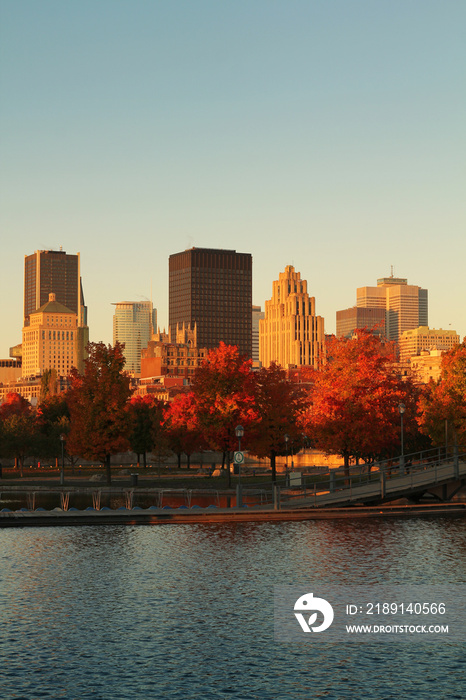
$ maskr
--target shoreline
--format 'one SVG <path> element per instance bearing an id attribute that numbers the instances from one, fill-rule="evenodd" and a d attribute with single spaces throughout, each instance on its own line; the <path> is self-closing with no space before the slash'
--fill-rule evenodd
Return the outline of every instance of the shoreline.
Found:
<path id="1" fill-rule="evenodd" d="M 274 510 L 270 508 L 219 508 L 215 507 L 173 508 L 134 508 L 130 510 L 123 508 L 112 510 L 108 508 L 97 510 L 91 508 L 81 511 L 73 509 L 67 510 L 56 508 L 51 511 L 35 511 L 25 510 L 0 512 L 0 527 L 27 527 L 97 525 L 152 525 L 175 524 L 220 524 L 246 522 L 274 522 L 334 519 L 440 517 L 466 517 L 466 502 L 448 504 L 443 503 L 423 505 L 357 506 L 349 508 L 314 508 Z"/>

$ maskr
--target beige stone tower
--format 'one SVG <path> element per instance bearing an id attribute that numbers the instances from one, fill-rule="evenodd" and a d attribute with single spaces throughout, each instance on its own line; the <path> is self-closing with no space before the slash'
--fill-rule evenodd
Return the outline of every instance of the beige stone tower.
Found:
<path id="1" fill-rule="evenodd" d="M 306 280 L 301 280 L 300 273 L 295 271 L 294 266 L 286 266 L 284 273 L 279 273 L 279 280 L 273 282 L 272 299 L 265 302 L 265 318 L 259 321 L 259 354 L 262 365 L 268 367 L 273 361 L 285 368 L 304 365 L 318 367 L 323 363 L 325 350 L 324 337 L 324 318 L 315 315 L 315 297 L 309 297 Z"/>

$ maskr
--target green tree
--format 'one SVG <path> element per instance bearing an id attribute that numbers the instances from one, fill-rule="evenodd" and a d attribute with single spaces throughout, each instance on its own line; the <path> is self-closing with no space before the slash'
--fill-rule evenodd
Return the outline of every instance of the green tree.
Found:
<path id="1" fill-rule="evenodd" d="M 80 375 L 75 368 L 71 374 L 71 387 L 66 398 L 70 413 L 70 431 L 67 437 L 66 444 L 68 453 L 78 455 L 91 460 L 98 460 L 106 465 L 107 484 L 111 483 L 110 458 L 112 454 L 127 451 L 129 447 L 129 436 L 130 424 L 127 403 L 131 394 L 129 377 L 124 373 L 125 359 L 122 352 L 123 347 L 119 342 L 113 347 L 100 342 L 88 344 L 88 358 L 84 364 L 84 374 Z"/>
<path id="2" fill-rule="evenodd" d="M 68 406 L 65 394 L 58 395 L 50 395 L 38 406 L 37 415 L 36 455 L 42 457 L 52 457 L 59 458 L 62 453 L 62 442 L 59 436 L 68 434 L 70 429 L 70 418 Z"/>
<path id="3" fill-rule="evenodd" d="M 130 449 L 137 454 L 138 460 L 140 455 L 143 454 L 143 460 L 144 468 L 146 468 L 146 458 L 147 452 L 151 452 L 157 445 L 158 450 L 164 447 L 166 442 L 166 432 L 164 428 L 164 416 L 165 402 L 159 400 L 150 394 L 143 396 L 136 396 L 132 397 L 128 405 L 128 409 L 130 418 L 130 430 L 129 437 Z"/>
<path id="4" fill-rule="evenodd" d="M 33 453 L 36 442 L 36 422 L 34 413 L 29 402 L 17 393 L 12 392 L 6 395 L 4 402 L 0 406 L 0 451 L 3 457 L 14 457 L 20 468 L 20 476 L 23 477 L 23 470 L 24 460 L 27 455 Z"/>

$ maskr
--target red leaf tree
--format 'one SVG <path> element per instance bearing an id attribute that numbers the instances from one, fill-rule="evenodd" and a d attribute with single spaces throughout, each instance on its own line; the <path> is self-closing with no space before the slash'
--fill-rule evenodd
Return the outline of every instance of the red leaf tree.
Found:
<path id="1" fill-rule="evenodd" d="M 205 445 L 203 438 L 196 411 L 196 404 L 194 396 L 192 392 L 185 394 L 178 394 L 171 403 L 168 404 L 165 411 L 165 423 L 169 448 L 178 456 L 178 468 L 181 468 L 181 456 L 184 452 L 187 458 L 187 464 L 189 469 L 191 455 L 197 450 L 202 449 Z"/>
<path id="2" fill-rule="evenodd" d="M 311 402 L 305 418 L 306 431 L 316 446 L 326 452 L 340 455 L 344 460 L 345 473 L 349 473 L 350 458 L 362 459 L 369 464 L 375 459 L 391 456 L 400 449 L 401 437 L 399 405 L 405 403 L 404 430 L 409 440 L 417 434 L 417 394 L 411 382 L 401 380 L 396 371 L 393 356 L 388 348 L 382 345 L 378 338 L 366 331 L 358 331 L 354 339 L 334 339 L 330 344 L 327 364 L 316 375 L 310 398 Z"/>
<path id="3" fill-rule="evenodd" d="M 272 470 L 272 481 L 276 480 L 276 456 L 285 454 L 287 450 L 285 439 L 285 433 L 289 436 L 291 442 L 297 446 L 302 443 L 302 431 L 300 427 L 300 419 L 307 404 L 307 396 L 302 386 L 292 379 L 288 379 L 286 371 L 274 362 L 269 367 L 261 369 L 254 374 L 254 391 L 257 420 L 253 427 L 250 435 L 244 437 L 249 450 L 260 457 L 269 457 Z"/>
<path id="4" fill-rule="evenodd" d="M 129 377 L 124 373 L 125 359 L 122 352 L 122 345 L 118 343 L 113 347 L 100 342 L 88 344 L 88 358 L 85 362 L 84 374 L 80 376 L 74 368 L 71 375 L 72 385 L 67 398 L 70 414 L 71 429 L 67 437 L 66 444 L 68 453 L 78 455 L 91 460 L 98 460 L 106 465 L 107 484 L 111 482 L 110 458 L 112 454 L 127 451 L 129 447 L 129 418 L 126 406 L 131 393 Z"/>
<path id="5" fill-rule="evenodd" d="M 251 369 L 252 361 L 240 355 L 237 346 L 228 346 L 221 342 L 218 348 L 210 351 L 201 366 L 196 370 L 192 385 L 192 389 L 199 426 L 203 436 L 209 446 L 223 453 L 223 466 L 226 456 L 229 461 L 229 452 L 236 449 L 237 441 L 235 434 L 236 425 L 241 424 L 247 430 L 249 425 L 257 418 L 254 403 L 254 382 Z"/>

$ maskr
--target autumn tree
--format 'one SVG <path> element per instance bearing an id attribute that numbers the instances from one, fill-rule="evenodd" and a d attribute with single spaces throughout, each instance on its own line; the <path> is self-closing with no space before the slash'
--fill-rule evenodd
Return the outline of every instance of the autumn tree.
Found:
<path id="1" fill-rule="evenodd" d="M 29 454 L 33 453 L 36 440 L 36 427 L 35 416 L 32 410 L 30 403 L 19 394 L 13 392 L 6 395 L 5 399 L 0 406 L 0 453 L 6 457 L 14 457 L 20 468 L 20 476 L 23 477 L 23 466 L 25 457 Z"/>
<path id="2" fill-rule="evenodd" d="M 354 339 L 334 339 L 330 344 L 327 363 L 316 375 L 304 421 L 306 431 L 316 446 L 326 452 L 340 455 L 344 460 L 345 473 L 349 473 L 350 458 L 362 459 L 370 464 L 373 460 L 392 455 L 400 449 L 401 438 L 399 404 L 405 404 L 404 429 L 407 446 L 418 434 L 416 419 L 417 405 L 417 393 L 410 380 L 402 381 L 395 369 L 393 353 L 383 346 L 378 338 L 366 331 L 358 331 Z"/>
<path id="3" fill-rule="evenodd" d="M 192 389 L 199 426 L 203 436 L 211 448 L 221 451 L 224 455 L 223 464 L 228 453 L 236 448 L 235 428 L 239 423 L 246 428 L 256 417 L 254 405 L 254 386 L 251 368 L 252 361 L 240 355 L 237 346 L 229 346 L 221 342 L 218 348 L 210 351 L 200 367 L 196 369 L 192 385 Z"/>
<path id="4" fill-rule="evenodd" d="M 442 356 L 441 373 L 440 381 L 436 385 L 432 382 L 427 386 L 420 400 L 420 409 L 419 424 L 422 432 L 429 436 L 436 445 L 443 444 L 448 437 L 448 433 L 452 434 L 453 441 L 466 444 L 466 338 L 462 343 L 457 345 Z"/>
<path id="5" fill-rule="evenodd" d="M 106 465 L 107 484 L 111 482 L 110 458 L 112 454 L 127 451 L 129 447 L 129 416 L 126 406 L 131 393 L 129 377 L 124 373 L 125 360 L 121 344 L 117 342 L 114 348 L 101 342 L 88 344 L 88 358 L 84 364 L 84 374 L 80 375 L 75 368 L 71 373 L 71 388 L 68 393 L 67 400 L 70 413 L 71 429 L 66 441 L 67 451 L 71 454 L 78 454 L 87 459 L 98 460 Z"/>
<path id="6" fill-rule="evenodd" d="M 272 481 L 276 480 L 276 456 L 285 454 L 287 450 L 285 435 L 289 436 L 291 442 L 300 447 L 302 441 L 302 431 L 300 425 L 300 419 L 307 404 L 305 389 L 294 380 L 288 378 L 285 370 L 273 362 L 269 367 L 261 369 L 254 374 L 254 397 L 257 419 L 252 428 L 250 435 L 245 434 L 245 441 L 249 450 L 259 457 L 266 457 L 270 459 L 272 471 Z"/>
<path id="7" fill-rule="evenodd" d="M 167 433 L 168 447 L 178 456 L 178 468 L 181 468 L 181 456 L 184 452 L 187 458 L 187 466 L 190 467 L 190 459 L 192 454 L 203 447 L 204 443 L 196 411 L 196 404 L 193 392 L 182 394 L 178 394 L 173 401 L 168 404 L 165 410 L 165 425 Z"/>
<path id="8" fill-rule="evenodd" d="M 151 452 L 157 445 L 158 449 L 165 447 L 166 443 L 166 436 L 164 426 L 164 413 L 166 403 L 149 394 L 142 396 L 136 396 L 132 397 L 128 405 L 128 410 L 130 421 L 130 426 L 129 439 L 130 449 L 137 454 L 138 462 L 141 454 L 143 455 L 143 460 L 144 468 L 146 468 L 146 458 L 147 452 Z"/>

